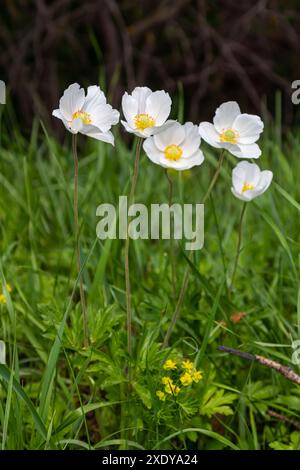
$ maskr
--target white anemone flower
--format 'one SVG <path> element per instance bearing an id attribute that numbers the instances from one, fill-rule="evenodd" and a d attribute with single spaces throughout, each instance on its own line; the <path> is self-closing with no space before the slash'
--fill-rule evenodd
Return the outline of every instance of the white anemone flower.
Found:
<path id="1" fill-rule="evenodd" d="M 262 194 L 268 189 L 271 183 L 273 176 L 272 171 L 267 170 L 261 171 L 257 164 L 242 161 L 233 169 L 232 174 L 232 193 L 239 199 L 245 201 L 250 201 Z"/>
<path id="2" fill-rule="evenodd" d="M 232 154 L 239 158 L 259 158 L 261 151 L 259 147 L 255 142 L 259 139 L 264 127 L 264 124 L 259 116 L 247 114 L 242 114 L 239 105 L 235 102 L 231 101 L 222 104 L 216 111 L 213 121 L 213 124 L 208 122 L 202 122 L 199 127 L 199 132 L 202 138 L 208 143 L 214 147 L 227 149 Z"/>
<path id="3" fill-rule="evenodd" d="M 199 149 L 201 141 L 198 131 L 198 127 L 192 123 L 188 122 L 182 125 L 175 121 L 174 120 L 170 125 L 159 133 L 146 139 L 143 145 L 144 150 L 151 161 L 165 168 L 172 168 L 179 171 L 186 170 L 198 165 L 201 165 L 204 160 L 203 152 Z"/>
<path id="4" fill-rule="evenodd" d="M 114 137 L 110 130 L 112 125 L 117 124 L 119 120 L 119 112 L 109 105 L 104 94 L 101 90 L 99 86 L 89 86 L 87 90 L 87 95 L 85 95 L 85 91 L 79 84 L 75 83 L 67 88 L 60 100 L 59 105 L 59 109 L 54 110 L 52 115 L 62 120 L 67 130 L 74 134 L 80 133 L 114 145 Z"/>
<path id="5" fill-rule="evenodd" d="M 121 121 L 127 132 L 132 133 L 142 138 L 146 138 L 159 132 L 169 116 L 171 108 L 171 99 L 168 93 L 162 90 L 152 92 L 152 90 L 147 87 L 136 87 L 133 91 L 131 95 L 125 92 L 122 99 L 122 108 L 126 121 Z"/>

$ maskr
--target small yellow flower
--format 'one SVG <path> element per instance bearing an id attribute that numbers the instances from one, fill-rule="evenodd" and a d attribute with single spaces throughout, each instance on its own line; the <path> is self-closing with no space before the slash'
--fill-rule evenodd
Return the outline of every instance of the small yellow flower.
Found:
<path id="1" fill-rule="evenodd" d="M 177 368 L 176 364 L 177 364 L 175 360 L 169 359 L 164 363 L 163 368 L 163 369 L 168 370 L 175 370 Z"/>
<path id="2" fill-rule="evenodd" d="M 192 377 L 193 381 L 197 383 L 201 380 L 203 379 L 203 375 L 202 371 L 197 371 L 197 370 L 193 373 Z"/>
<path id="3" fill-rule="evenodd" d="M 182 362 L 182 368 L 190 371 L 193 369 L 193 364 L 190 360 L 186 360 Z"/>
<path id="4" fill-rule="evenodd" d="M 165 401 L 166 397 L 166 394 L 162 391 L 158 390 L 157 392 L 156 390 L 156 394 L 159 399 L 159 400 L 164 401 Z"/>
<path id="5" fill-rule="evenodd" d="M 180 380 L 182 384 L 182 385 L 187 386 L 191 384 L 193 380 L 193 378 L 191 374 L 192 373 L 186 372 L 180 377 Z"/>
<path id="6" fill-rule="evenodd" d="M 180 391 L 180 387 L 179 387 L 174 384 L 169 382 L 165 387 L 165 392 L 169 394 L 171 394 L 177 396 Z"/>
<path id="7" fill-rule="evenodd" d="M 164 385 L 171 384 L 173 384 L 173 381 L 171 377 L 165 376 L 161 378 L 161 380 Z"/>
<path id="8" fill-rule="evenodd" d="M 1 293 L 0 296 L 0 304 L 6 304 L 6 298 L 4 293 Z M 8 284 L 6 284 L 6 288 L 9 293 L 13 292 L 12 291 L 12 287 Z"/>

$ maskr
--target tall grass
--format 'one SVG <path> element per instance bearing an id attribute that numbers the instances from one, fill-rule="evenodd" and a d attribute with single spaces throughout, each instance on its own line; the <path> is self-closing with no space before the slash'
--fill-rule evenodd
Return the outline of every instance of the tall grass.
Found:
<path id="1" fill-rule="evenodd" d="M 233 271 L 241 203 L 230 194 L 231 169 L 237 159 L 227 155 L 219 180 L 205 207 L 205 247 L 190 261 L 180 244 L 175 244 L 176 278 L 181 281 L 190 263 L 190 280 L 181 311 L 168 347 L 161 349 L 175 306 L 168 241 L 134 241 L 130 252 L 132 309 L 132 380 L 130 397 L 125 392 L 128 378 L 124 366 L 128 361 L 126 330 L 126 296 L 124 282 L 124 242 L 117 240 L 100 241 L 96 236 L 96 207 L 103 202 L 118 203 L 118 195 L 127 193 L 134 158 L 130 142 L 125 144 L 123 135 L 117 135 L 115 149 L 97 142 L 81 139 L 79 195 L 81 203 L 81 242 L 84 282 L 88 304 L 90 346 L 83 349 L 83 325 L 75 260 L 72 220 L 72 199 L 73 171 L 69 135 L 62 145 L 38 122 L 33 123 L 31 136 L 25 140 L 8 105 L 1 122 L 0 174 L 0 215 L 1 281 L 12 285 L 13 289 L 0 309 L 1 339 L 5 342 L 7 351 L 6 364 L 0 365 L 0 436 L 2 449 L 128 448 L 163 449 L 197 448 L 202 449 L 237 449 L 300 448 L 300 433 L 293 424 L 270 417 L 267 410 L 272 409 L 292 420 L 300 420 L 300 390 L 275 373 L 218 352 L 218 345 L 223 344 L 268 356 L 291 366 L 292 340 L 299 338 L 300 320 L 299 307 L 300 185 L 300 137 L 294 132 L 278 139 L 278 125 L 269 124 L 263 138 L 260 167 L 273 169 L 275 182 L 267 193 L 249 205 L 243 231 L 242 248 L 231 297 L 227 288 Z M 184 389 L 182 398 L 162 402 L 155 395 L 164 374 L 163 363 L 169 357 L 188 357 L 203 373 L 203 380 L 194 387 Z M 203 144 L 206 160 L 200 168 L 173 176 L 173 201 L 201 202 L 217 164 L 217 155 Z M 162 171 L 142 154 L 135 201 L 147 203 L 168 201 L 168 183 Z M 238 321 L 232 314 L 245 313 Z"/>

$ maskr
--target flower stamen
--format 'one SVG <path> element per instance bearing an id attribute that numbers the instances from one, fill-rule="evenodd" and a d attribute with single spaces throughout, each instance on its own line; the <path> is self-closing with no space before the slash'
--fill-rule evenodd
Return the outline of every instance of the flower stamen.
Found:
<path id="1" fill-rule="evenodd" d="M 244 183 L 242 190 L 242 194 L 243 193 L 247 191 L 252 190 L 255 188 L 254 184 L 248 183 Z"/>
<path id="2" fill-rule="evenodd" d="M 79 119 L 81 119 L 84 124 L 88 125 L 92 123 L 91 117 L 90 114 L 87 113 L 83 111 L 76 111 L 72 116 L 72 120 Z"/>
<path id="3" fill-rule="evenodd" d="M 147 128 L 156 126 L 155 125 L 155 120 L 150 115 L 143 113 L 142 113 L 135 116 L 134 121 L 136 129 L 143 131 L 144 130 Z"/>
<path id="4" fill-rule="evenodd" d="M 221 142 L 225 142 L 235 144 L 238 142 L 239 138 L 239 133 L 235 130 L 231 128 L 223 130 L 222 131 L 220 134 L 220 140 Z"/>
<path id="5" fill-rule="evenodd" d="M 164 151 L 165 157 L 167 159 L 173 161 L 177 161 L 181 158 L 183 151 L 180 147 L 174 144 L 167 146 Z"/>

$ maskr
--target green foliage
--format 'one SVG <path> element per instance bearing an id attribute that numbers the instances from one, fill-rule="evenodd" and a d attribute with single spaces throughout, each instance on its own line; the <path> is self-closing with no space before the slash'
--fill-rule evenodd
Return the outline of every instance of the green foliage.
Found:
<path id="1" fill-rule="evenodd" d="M 96 238 L 96 207 L 103 202 L 118 203 L 118 195 L 126 193 L 133 162 L 132 152 L 117 135 L 115 148 L 80 138 L 80 207 L 82 256 L 85 261 L 84 281 L 88 302 L 90 346 L 83 348 L 83 329 L 74 259 L 74 238 L 72 228 L 72 192 L 73 172 L 69 135 L 62 146 L 35 123 L 29 143 L 25 141 L 15 125 L 13 114 L 8 105 L 7 118 L 2 124 L 0 156 L 0 209 L 1 285 L 8 281 L 13 290 L 7 294 L 7 302 L 0 305 L 0 338 L 6 345 L 6 365 L 0 365 L 0 440 L 3 449 L 125 448 L 166 449 L 262 449 L 299 448 L 299 433 L 293 426 L 292 421 L 300 421 L 299 390 L 276 373 L 262 367 L 219 352 L 218 345 L 223 344 L 264 355 L 291 366 L 292 341 L 299 337 L 299 300 L 300 194 L 299 135 L 289 135 L 281 148 L 270 123 L 265 132 L 261 167 L 273 169 L 275 181 L 270 190 L 247 209 L 240 262 L 231 298 L 228 291 L 237 239 L 237 225 L 241 204 L 230 193 L 230 172 L 237 159 L 228 155 L 212 197 L 205 207 L 205 247 L 189 262 L 180 245 L 176 246 L 176 290 L 178 294 L 186 266 L 190 262 L 190 281 L 178 322 L 167 349 L 161 347 L 175 307 L 167 241 L 137 241 L 131 245 L 133 308 L 133 357 L 127 355 L 125 286 L 124 281 L 124 243 L 119 240 L 102 242 Z M 194 171 L 174 176 L 174 201 L 200 202 L 216 164 L 217 155 L 204 145 L 205 163 Z M 136 199 L 147 204 L 168 201 L 168 187 L 163 171 L 142 156 Z M 165 361 L 176 358 L 179 362 L 187 359 L 204 375 L 200 380 L 184 386 L 181 381 L 182 369 L 164 370 Z M 170 374 L 180 390 L 177 394 L 170 393 L 161 401 L 156 391 L 164 391 L 162 378 Z M 271 408 L 291 420 L 279 423 L 267 413 Z M 126 367 L 130 359 L 131 378 Z"/>

